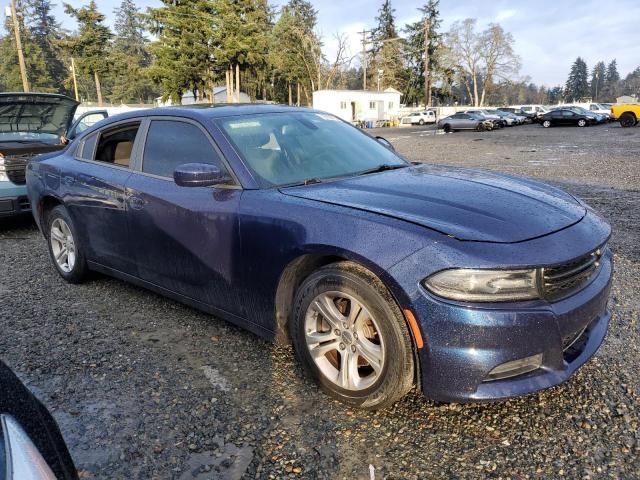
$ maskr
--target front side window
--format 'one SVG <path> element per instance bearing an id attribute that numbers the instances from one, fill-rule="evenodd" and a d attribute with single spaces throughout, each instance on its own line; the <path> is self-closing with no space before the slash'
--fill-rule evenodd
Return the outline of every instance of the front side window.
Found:
<path id="1" fill-rule="evenodd" d="M 248 116 L 241 116 L 219 119 L 218 123 L 261 185 L 265 187 L 298 183 L 311 179 L 323 179 L 349 176 L 384 165 L 403 166 L 408 164 L 394 153 L 366 134 L 328 114 L 295 112 L 297 113 L 273 113 Z"/>
<path id="2" fill-rule="evenodd" d="M 95 160 L 116 165 L 123 167 L 130 167 L 130 162 L 134 144 L 140 125 L 139 123 L 122 125 L 102 131 L 99 135 L 98 143 L 95 149 Z"/>
<path id="3" fill-rule="evenodd" d="M 142 168 L 143 172 L 165 177 L 173 178 L 173 173 L 177 166 L 189 163 L 203 163 L 217 166 L 222 170 L 226 170 L 219 156 L 208 137 L 198 126 L 186 122 L 171 120 L 153 120 L 150 125 L 145 145 Z"/>

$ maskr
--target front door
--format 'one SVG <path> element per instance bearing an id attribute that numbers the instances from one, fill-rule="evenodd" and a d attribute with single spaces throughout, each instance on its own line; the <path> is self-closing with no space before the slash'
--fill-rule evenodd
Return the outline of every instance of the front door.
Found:
<path id="1" fill-rule="evenodd" d="M 197 123 L 186 119 L 151 118 L 144 146 L 140 171 L 133 173 L 127 184 L 131 240 L 138 266 L 138 276 L 143 280 L 198 301 L 235 314 L 241 314 L 242 309 L 234 285 L 237 276 L 239 244 L 237 210 L 242 191 L 236 183 L 211 187 L 180 187 L 173 182 L 173 172 L 178 165 L 189 163 L 211 163 L 223 170 L 229 170 L 205 129 Z"/>

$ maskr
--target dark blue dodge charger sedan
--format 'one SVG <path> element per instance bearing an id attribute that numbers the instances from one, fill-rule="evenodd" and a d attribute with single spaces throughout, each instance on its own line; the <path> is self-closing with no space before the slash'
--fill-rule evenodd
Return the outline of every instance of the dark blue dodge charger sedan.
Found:
<path id="1" fill-rule="evenodd" d="M 442 401 L 494 400 L 532 392 L 564 382 L 595 353 L 605 336 L 610 318 L 607 306 L 612 274 L 612 255 L 607 245 L 611 228 L 598 214 L 578 199 L 555 188 L 527 179 L 475 170 L 409 164 L 383 139 L 373 138 L 333 116 L 309 109 L 250 105 L 159 109 L 135 112 L 104 120 L 77 138 L 63 151 L 39 157 L 28 164 L 27 183 L 33 214 L 46 239 L 55 268 L 67 282 L 81 282 L 90 270 L 118 277 L 216 315 L 277 342 L 292 342 L 301 363 L 327 393 L 345 402 L 373 409 L 389 406 L 417 384 L 427 397 Z"/>

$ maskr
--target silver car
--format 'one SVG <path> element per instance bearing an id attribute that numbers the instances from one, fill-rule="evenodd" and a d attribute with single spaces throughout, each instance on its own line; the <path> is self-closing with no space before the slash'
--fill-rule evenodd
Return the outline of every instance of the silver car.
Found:
<path id="1" fill-rule="evenodd" d="M 471 113 L 458 112 L 458 113 L 442 119 L 438 123 L 438 128 L 443 130 L 448 133 L 458 130 L 479 130 L 490 129 L 491 122 L 486 121 L 478 115 Z"/>

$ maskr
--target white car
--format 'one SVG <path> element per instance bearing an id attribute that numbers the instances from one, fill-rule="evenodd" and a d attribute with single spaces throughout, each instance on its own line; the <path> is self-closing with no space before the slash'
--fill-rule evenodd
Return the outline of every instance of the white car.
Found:
<path id="1" fill-rule="evenodd" d="M 412 125 L 423 125 L 429 123 L 436 123 L 436 116 L 434 111 L 428 110 L 430 111 L 415 112 L 408 115 L 407 117 Z"/>

